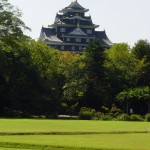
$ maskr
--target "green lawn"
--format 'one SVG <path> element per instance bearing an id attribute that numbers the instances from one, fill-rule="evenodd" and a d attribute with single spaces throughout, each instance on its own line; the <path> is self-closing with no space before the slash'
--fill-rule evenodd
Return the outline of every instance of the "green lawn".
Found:
<path id="1" fill-rule="evenodd" d="M 70 120 L 43 120 L 15 119 L 0 119 L 0 150 L 7 150 L 7 148 L 10 150 L 24 150 L 28 149 L 55 150 L 90 150 L 94 149 L 105 150 L 150 150 L 150 133 L 147 133 L 148 128 L 150 127 L 150 123 L 146 122 L 129 122 L 107 121 L 92 121 Z"/>
<path id="2" fill-rule="evenodd" d="M 30 150 L 28 149 L 23 149 L 17 148 L 19 149 L 15 148 L 6 148 L 0 147 L 0 150 Z"/>
<path id="3" fill-rule="evenodd" d="M 15 143 L 22 147 L 27 148 L 28 144 L 29 144 L 31 148 L 35 146 L 35 145 L 39 145 L 42 147 L 41 148 L 45 146 L 60 147 L 65 147 L 80 148 L 82 147 L 91 149 L 92 148 L 99 149 L 97 148 L 106 149 L 123 149 L 128 150 L 126 149 L 143 150 L 149 150 L 150 148 L 150 134 L 146 133 L 148 134 L 102 134 L 82 135 L 56 135 L 46 136 L 42 135 L 22 136 L 6 136 L 0 137 L 0 140 L 3 144 L 7 142 L 7 144 L 10 143 Z"/>
<path id="4" fill-rule="evenodd" d="M 128 122 L 118 121 L 120 122 L 114 121 L 92 121 L 72 120 L 39 120 L 21 119 L 1 119 L 0 122 L 0 132 L 17 132 L 15 133 L 24 132 L 120 132 L 122 131 L 127 132 L 142 131 L 140 132 L 146 131 L 150 127 L 150 123 L 148 122 Z"/>

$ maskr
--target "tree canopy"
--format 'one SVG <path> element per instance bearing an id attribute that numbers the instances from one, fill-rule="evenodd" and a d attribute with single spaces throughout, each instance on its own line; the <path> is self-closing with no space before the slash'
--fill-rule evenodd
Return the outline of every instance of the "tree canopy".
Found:
<path id="1" fill-rule="evenodd" d="M 8 1 L 9 0 L 1 0 L 0 3 L 0 37 L 5 37 L 3 36 L 8 37 L 9 35 L 9 38 L 13 36 L 13 39 L 16 39 L 16 37 L 19 41 L 20 36 L 24 35 L 23 34 L 23 30 L 25 29 L 29 29 L 25 24 L 20 18 L 22 14 L 21 14 L 20 10 L 11 5 Z"/>
<path id="2" fill-rule="evenodd" d="M 132 88 L 125 91 L 119 93 L 116 98 L 120 101 L 131 100 L 136 100 L 134 99 L 139 100 L 149 100 L 150 102 L 150 87 L 146 87 L 148 86 L 144 87 Z"/>

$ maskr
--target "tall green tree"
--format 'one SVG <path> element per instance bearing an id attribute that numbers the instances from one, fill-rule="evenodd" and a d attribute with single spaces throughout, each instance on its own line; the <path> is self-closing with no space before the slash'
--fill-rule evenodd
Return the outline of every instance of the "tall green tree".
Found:
<path id="1" fill-rule="evenodd" d="M 17 40 L 15 44 L 16 46 L 15 48 L 7 43 L 0 41 L 0 50 L 2 54 L 1 57 L 3 57 L 3 59 L 1 59 L 0 70 L 0 77 L 2 84 L 0 85 L 4 88 L 1 89 L 3 89 L 0 93 L 4 93 L 1 95 L 0 96 L 1 104 L 8 107 L 13 107 L 12 102 L 13 104 L 19 99 L 15 96 L 17 96 L 18 90 L 21 91 L 21 89 L 25 88 L 24 85 L 26 85 L 26 80 L 25 82 L 26 76 L 26 72 L 30 67 L 31 62 L 30 60 L 29 51 L 25 50 L 25 49 L 19 42 L 17 45 Z M 12 101 L 13 97 L 16 101 Z M 5 92 L 3 92 L 4 89 Z M 23 81 L 24 83 L 23 85 Z"/>
<path id="2" fill-rule="evenodd" d="M 150 66 L 150 45 L 149 41 L 145 40 L 140 40 L 136 43 L 135 44 L 135 45 L 132 50 L 132 53 L 140 60 L 145 59 L 145 66 L 143 70 L 143 73 L 140 79 L 138 84 L 140 85 L 138 86 L 150 86 L 150 68 L 149 70 Z"/>
<path id="3" fill-rule="evenodd" d="M 84 60 L 84 59 L 82 55 L 73 53 L 71 52 L 64 52 L 62 53 L 61 53 L 59 61 L 60 61 L 59 67 L 59 71 L 63 76 L 62 82 L 63 84 L 63 89 L 62 87 L 63 93 L 61 103 L 61 107 L 62 113 L 72 114 L 76 114 L 77 112 L 77 110 L 80 104 L 80 100 L 82 99 L 84 92 L 85 89 L 84 84 L 83 75 L 84 77 L 83 71 L 84 65 L 85 67 Z"/>
<path id="4" fill-rule="evenodd" d="M 145 59 L 143 59 L 139 60 L 130 50 L 129 46 L 127 44 L 123 43 L 119 44 L 116 44 L 114 45 L 107 51 L 106 52 L 105 68 L 106 78 L 107 78 L 109 87 L 108 87 L 110 99 L 110 103 L 116 102 L 115 103 L 120 105 L 120 107 L 124 108 L 124 103 L 118 103 L 115 98 L 117 94 L 125 90 L 127 90 L 130 88 L 136 88 L 138 85 L 138 83 L 143 73 L 143 70 L 145 66 Z"/>
<path id="5" fill-rule="evenodd" d="M 13 112 L 14 110 L 23 113 L 19 115 L 28 115 L 28 116 L 33 114 L 38 115 L 43 114 L 47 115 L 53 112 L 57 112 L 58 103 L 62 96 L 59 90 L 60 89 L 59 78 L 57 71 L 59 52 L 53 49 L 42 43 L 33 41 L 29 39 L 23 42 L 16 42 L 16 47 L 9 45 L 9 49 L 4 43 L 0 45 L 2 52 L 4 60 L 1 66 L 1 76 L 0 80 L 1 84 L 0 93 L 1 93 L 0 98 L 1 107 L 5 108 L 4 107 Z"/>
<path id="6" fill-rule="evenodd" d="M 116 44 L 112 46 L 112 48 L 107 51 L 106 50 L 106 55 L 105 66 L 107 75 L 111 83 L 112 89 L 116 93 L 124 89 L 126 89 L 130 87 L 136 87 L 145 65 L 144 63 L 144 59 L 140 60 L 132 53 L 131 53 L 128 45 L 124 43 L 120 43 L 122 44 Z"/>
<path id="7" fill-rule="evenodd" d="M 104 86 L 105 85 L 103 81 L 104 77 L 104 69 L 103 64 L 104 66 L 105 55 L 104 50 L 100 44 L 99 41 L 95 40 L 86 48 L 84 53 L 85 57 L 85 76 L 86 90 L 84 96 L 84 100 L 83 105 L 90 107 L 96 108 L 99 109 L 103 102 L 103 99 L 105 91 L 103 90 Z"/>
<path id="8" fill-rule="evenodd" d="M 22 41 L 25 39 L 27 39 L 27 36 L 23 35 L 23 30 L 25 29 L 29 29 L 29 28 L 25 26 L 24 22 L 20 19 L 21 14 L 19 10 L 13 7 L 8 1 L 9 0 L 0 0 L 0 56 L 0 91 L 1 107 L 8 104 L 9 95 L 8 93 L 9 85 L 8 83 L 10 75 L 11 70 L 13 70 L 13 66 L 11 66 L 12 64 L 13 58 L 11 58 L 13 52 L 11 52 L 13 46 L 15 49 L 18 45 L 18 41 Z"/>
<path id="9" fill-rule="evenodd" d="M 1 111 L 4 108 L 12 112 L 16 111 L 21 112 L 27 115 L 32 114 L 45 114 L 56 111 L 57 104 L 59 97 L 58 83 L 57 74 L 57 61 L 58 52 L 55 50 L 39 42 L 35 42 L 23 34 L 23 29 L 30 29 L 25 26 L 24 22 L 20 19 L 21 15 L 20 11 L 12 6 L 7 0 L 1 0 L 0 3 L 0 64 L 0 103 Z"/>
<path id="10" fill-rule="evenodd" d="M 146 57 L 147 60 L 150 61 L 150 45 L 149 41 L 145 40 L 139 40 L 139 42 L 138 40 L 136 44 L 135 42 L 134 48 L 133 46 L 132 52 L 136 55 L 138 59 L 142 59 L 142 58 Z"/>
<path id="11" fill-rule="evenodd" d="M 31 57 L 32 65 L 34 68 L 33 73 L 38 77 L 31 80 L 34 81 L 34 79 L 38 79 L 36 80 L 35 80 L 33 89 L 35 94 L 33 98 L 34 101 L 33 106 L 34 108 L 35 106 L 37 110 L 41 110 L 41 112 L 47 114 L 58 111 L 58 106 L 62 96 L 62 92 L 63 80 L 61 80 L 62 78 L 59 72 L 59 62 L 60 52 L 40 42 L 31 41 L 29 45 L 29 49 Z"/>

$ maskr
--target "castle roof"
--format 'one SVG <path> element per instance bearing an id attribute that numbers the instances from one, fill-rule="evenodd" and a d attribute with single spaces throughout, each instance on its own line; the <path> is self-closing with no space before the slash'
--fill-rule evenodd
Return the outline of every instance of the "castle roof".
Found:
<path id="1" fill-rule="evenodd" d="M 101 44 L 102 45 L 106 47 L 111 47 L 113 44 L 109 39 L 107 36 L 105 31 L 95 31 L 95 38 L 97 38 Z"/>
<path id="2" fill-rule="evenodd" d="M 76 19 L 80 20 L 91 21 L 91 18 L 89 17 L 84 17 L 84 18 L 80 16 L 75 16 L 71 17 L 64 17 L 63 19 L 75 20 Z"/>
<path id="3" fill-rule="evenodd" d="M 42 27 L 41 31 L 43 34 L 44 32 L 46 36 L 49 37 L 55 35 L 55 33 L 54 29 L 50 28 L 48 28 Z"/>
<path id="4" fill-rule="evenodd" d="M 57 37 L 54 30 L 55 29 L 42 27 L 41 33 L 40 37 L 41 35 L 40 39 L 42 39 L 42 41 L 48 41 L 60 43 L 62 42 L 64 41 L 62 41 L 58 38 Z"/>
<path id="5" fill-rule="evenodd" d="M 76 0 L 71 3 L 71 4 L 60 11 L 61 13 L 72 12 L 86 12 L 90 10 L 88 9 L 86 9 L 80 5 L 77 1 L 78 0 Z"/>
<path id="6" fill-rule="evenodd" d="M 77 1 L 78 0 L 73 1 L 68 7 L 65 8 L 70 8 L 83 10 L 86 9 L 80 5 Z"/>

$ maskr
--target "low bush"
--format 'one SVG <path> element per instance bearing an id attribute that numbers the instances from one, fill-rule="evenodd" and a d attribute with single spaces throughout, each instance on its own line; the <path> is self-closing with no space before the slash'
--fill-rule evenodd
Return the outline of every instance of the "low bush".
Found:
<path id="1" fill-rule="evenodd" d="M 136 114 L 132 114 L 130 117 L 130 121 L 143 121 L 142 117 L 141 116 Z"/>
<path id="2" fill-rule="evenodd" d="M 145 115 L 145 117 L 146 121 L 150 122 L 150 113 L 149 113 Z"/>
<path id="3" fill-rule="evenodd" d="M 87 111 L 83 111 L 85 112 L 79 112 L 79 119 L 84 120 L 92 120 L 93 116 L 91 112 Z"/>
<path id="4" fill-rule="evenodd" d="M 102 115 L 101 118 L 101 120 L 108 121 L 114 119 L 109 115 Z"/>
<path id="5" fill-rule="evenodd" d="M 96 112 L 94 115 L 94 119 L 96 120 L 100 120 L 101 118 L 104 114 L 100 112 Z"/>
<path id="6" fill-rule="evenodd" d="M 119 108 L 114 104 L 113 103 L 109 113 L 113 118 L 116 118 L 117 116 L 122 114 L 123 113 L 121 109 Z"/>
<path id="7" fill-rule="evenodd" d="M 112 104 L 111 108 L 108 108 L 104 106 L 101 107 L 102 111 L 106 116 L 107 114 L 106 118 L 111 118 L 109 117 L 113 118 L 117 118 L 117 116 L 121 115 L 123 113 L 121 109 L 120 109 L 114 104 Z M 104 116 L 104 118 L 105 118 L 105 117 Z"/>
<path id="8" fill-rule="evenodd" d="M 88 108 L 84 107 L 83 106 L 80 110 L 79 115 L 78 113 L 79 119 L 84 120 L 92 120 L 94 117 L 95 112 L 96 113 L 95 109 Z"/>
<path id="9" fill-rule="evenodd" d="M 122 114 L 118 116 L 117 119 L 117 120 L 122 121 L 130 121 L 130 116 L 126 114 Z"/>

